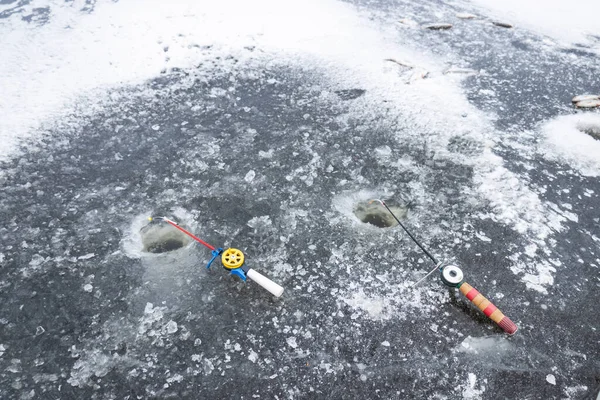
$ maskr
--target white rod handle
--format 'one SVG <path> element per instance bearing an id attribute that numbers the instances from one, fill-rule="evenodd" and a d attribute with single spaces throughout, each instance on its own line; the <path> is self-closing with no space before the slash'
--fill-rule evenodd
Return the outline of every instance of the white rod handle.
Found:
<path id="1" fill-rule="evenodd" d="M 284 288 L 258 272 L 250 268 L 247 273 L 246 272 L 247 277 L 251 279 L 278 298 L 281 296 L 284 290 Z"/>

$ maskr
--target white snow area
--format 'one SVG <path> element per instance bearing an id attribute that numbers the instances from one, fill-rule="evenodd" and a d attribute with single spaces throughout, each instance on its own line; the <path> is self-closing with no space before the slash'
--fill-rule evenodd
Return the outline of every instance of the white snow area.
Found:
<path id="1" fill-rule="evenodd" d="M 58 0 L 34 0 L 27 6 L 29 10 L 49 5 L 51 11 L 50 22 L 42 26 L 32 26 L 18 18 L 9 18 L 0 24 L 0 40 L 3 55 L 0 61 L 0 107 L 3 117 L 0 123 L 1 155 L 13 151 L 18 139 L 28 135 L 43 122 L 60 112 L 64 106 L 75 101 L 82 94 L 112 86 L 139 82 L 159 75 L 162 69 L 192 67 L 202 60 L 201 46 L 212 46 L 221 50 L 223 54 L 244 57 L 243 47 L 256 45 L 263 51 L 285 52 L 287 58 L 294 55 L 311 55 L 321 57 L 320 66 L 335 65 L 344 61 L 355 69 L 362 65 L 377 70 L 380 79 L 382 57 L 399 56 L 393 41 L 357 15 L 353 7 L 339 2 L 310 0 L 299 2 L 280 2 L 273 0 L 247 2 L 235 0 L 190 2 L 183 0 L 165 2 L 157 1 L 97 2 L 94 11 L 88 16 L 79 12 L 85 2 L 79 0 L 69 3 Z M 401 52 L 415 64 L 420 58 L 418 53 L 407 54 L 407 48 Z M 361 73 L 359 78 L 369 77 Z"/>
<path id="2" fill-rule="evenodd" d="M 600 113 L 583 113 L 581 114 L 560 116 L 546 123 L 542 127 L 543 142 L 540 151 L 548 158 L 567 163 L 572 167 L 578 170 L 582 175 L 594 177 L 600 176 Z M 598 139 L 591 136 L 595 135 Z"/>
<path id="3" fill-rule="evenodd" d="M 597 20 L 600 13 L 600 3 L 596 0 L 580 0 L 573 2 L 558 0 L 469 0 L 473 3 L 492 12 L 500 20 L 522 26 L 527 29 L 549 36 L 562 44 L 573 44 L 577 43 L 595 46 L 600 51 L 600 39 L 594 39 L 591 35 L 600 36 L 600 25 Z"/>

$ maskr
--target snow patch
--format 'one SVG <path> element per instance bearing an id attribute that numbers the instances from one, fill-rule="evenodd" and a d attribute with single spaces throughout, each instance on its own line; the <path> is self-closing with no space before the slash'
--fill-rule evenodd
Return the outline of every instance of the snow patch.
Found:
<path id="1" fill-rule="evenodd" d="M 481 399 L 483 394 L 485 391 L 485 386 L 481 385 L 477 388 L 477 376 L 473 373 L 468 373 L 468 382 L 467 382 L 458 388 L 462 388 L 462 398 L 470 400 Z"/>
<path id="2" fill-rule="evenodd" d="M 572 115 L 560 116 L 544 124 L 541 129 L 544 140 L 539 151 L 548 158 L 554 160 L 567 163 L 583 175 L 594 177 L 600 176 L 600 113 L 583 113 Z M 598 140 L 591 136 L 595 134 Z"/>
<path id="3" fill-rule="evenodd" d="M 384 297 L 370 297 L 365 294 L 363 290 L 360 290 L 350 298 L 343 299 L 346 304 L 353 308 L 361 310 L 367 314 L 371 319 L 378 320 L 390 319 L 388 307 L 388 300 Z"/>
<path id="4" fill-rule="evenodd" d="M 559 0 L 505 0 L 501 1 L 491 0 L 472 0 L 470 1 L 490 11 L 500 19 L 519 24 L 531 30 L 548 36 L 564 44 L 572 44 L 576 43 L 593 44 L 592 35 L 600 35 L 600 28 L 597 17 L 600 13 L 600 3 L 595 0 L 579 0 L 576 4 Z"/>

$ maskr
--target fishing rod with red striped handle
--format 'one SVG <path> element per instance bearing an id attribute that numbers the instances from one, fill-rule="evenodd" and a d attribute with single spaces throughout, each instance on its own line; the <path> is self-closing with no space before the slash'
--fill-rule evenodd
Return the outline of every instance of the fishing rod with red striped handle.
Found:
<path id="1" fill-rule="evenodd" d="M 490 301 L 464 280 L 464 275 L 461 269 L 453 265 L 445 264 L 438 262 L 436 258 L 428 252 L 424 246 L 412 235 L 391 210 L 386 203 L 378 199 L 373 200 L 378 202 L 385 207 L 407 234 L 434 263 L 437 266 L 416 283 L 411 286 L 416 286 L 438 269 L 440 273 L 442 282 L 449 287 L 458 288 L 461 293 L 482 312 L 493 321 L 507 334 L 512 335 L 518 330 L 517 326 L 506 316 Z"/>
<path id="2" fill-rule="evenodd" d="M 507 334 L 512 335 L 518 330 L 517 326 L 506 316 L 489 300 L 480 293 L 468 283 L 464 279 L 463 273 L 461 269 L 452 265 L 445 265 L 439 268 L 441 272 L 441 281 L 448 286 L 458 288 L 461 293 L 482 312 L 499 326 Z"/>

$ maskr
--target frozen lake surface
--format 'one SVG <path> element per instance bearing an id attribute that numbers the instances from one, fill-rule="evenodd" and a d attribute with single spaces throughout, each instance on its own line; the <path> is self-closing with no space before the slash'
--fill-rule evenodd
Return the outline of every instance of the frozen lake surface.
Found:
<path id="1" fill-rule="evenodd" d="M 188 2 L 1 0 L 0 5 L 0 186 L 0 399 L 121 399 L 164 398 L 313 399 L 498 399 L 595 399 L 600 389 L 600 321 L 596 307 L 600 300 L 600 112 L 574 108 L 572 96 L 600 93 L 600 32 L 579 9 L 561 19 L 551 12 L 527 19 L 528 6 L 508 3 L 504 10 L 483 0 L 473 2 L 406 1 Z M 403 222 L 437 257 L 460 265 L 467 279 L 520 327 L 510 338 L 456 291 L 445 288 L 435 275 L 414 289 L 410 287 L 433 266 L 399 227 L 380 228 L 362 222 L 353 211 L 373 197 L 387 199 L 403 216 Z M 196 243 L 170 236 L 160 245 L 169 252 L 155 253 L 144 232 L 150 215 L 167 215 L 215 246 L 241 248 L 248 264 L 286 288 L 278 300 L 251 281 L 244 285 L 217 265 L 205 270 L 211 252 Z M 451 29 L 425 29 L 426 24 L 452 24 Z M 555 24 L 564 22 L 566 35 Z"/>

